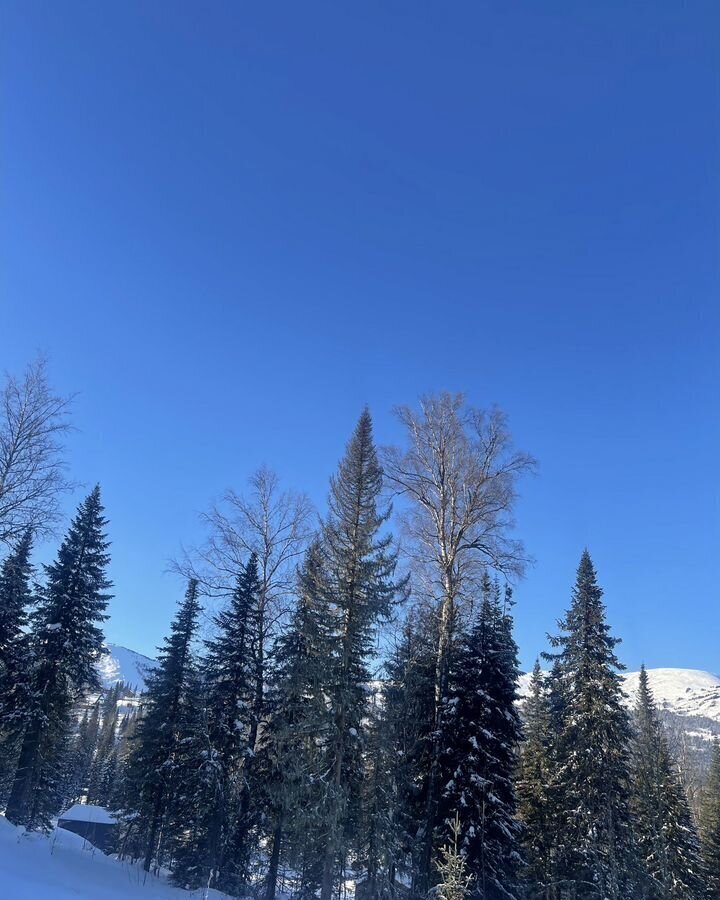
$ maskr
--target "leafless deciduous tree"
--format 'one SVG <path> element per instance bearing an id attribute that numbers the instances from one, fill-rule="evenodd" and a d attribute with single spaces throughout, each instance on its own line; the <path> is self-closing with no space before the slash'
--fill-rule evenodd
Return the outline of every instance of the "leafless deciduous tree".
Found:
<path id="1" fill-rule="evenodd" d="M 256 553 L 264 597 L 271 606 L 278 608 L 294 586 L 295 566 L 306 547 L 311 533 L 311 505 L 305 494 L 281 488 L 278 475 L 266 467 L 260 467 L 248 480 L 248 490 L 241 494 L 229 488 L 220 501 L 201 517 L 209 530 L 206 543 L 188 554 L 179 567 L 183 573 L 197 577 L 205 593 L 215 597 L 228 596 L 234 589 L 237 576 L 243 569 L 251 553 Z"/>
<path id="2" fill-rule="evenodd" d="M 0 394 L 0 542 L 10 543 L 29 528 L 40 534 L 48 532 L 59 516 L 59 496 L 73 486 L 66 477 L 64 457 L 64 438 L 70 428 L 68 417 L 70 399 L 56 395 L 48 383 L 46 361 L 39 359 L 27 368 L 22 378 L 7 375 Z"/>
<path id="3" fill-rule="evenodd" d="M 527 561 L 522 543 L 512 537 L 518 478 L 534 469 L 534 459 L 514 449 L 504 414 L 498 409 L 486 411 L 467 406 L 462 395 L 443 393 L 421 398 L 419 411 L 403 406 L 396 411 L 408 437 L 405 448 L 389 448 L 382 455 L 386 480 L 402 500 L 400 513 L 415 579 L 415 589 L 419 589 L 438 606 L 439 632 L 436 656 L 435 693 L 435 735 L 429 783 L 421 870 L 428 881 L 431 868 L 432 838 L 438 798 L 439 722 L 442 698 L 445 694 L 455 622 L 463 603 L 471 600 L 483 571 L 490 568 L 509 577 L 521 574 Z"/>
<path id="4" fill-rule="evenodd" d="M 287 601 L 294 587 L 297 561 L 304 552 L 311 535 L 311 503 L 304 494 L 281 488 L 278 476 L 268 468 L 262 466 L 250 477 L 246 493 L 227 490 L 222 500 L 203 515 L 209 534 L 205 544 L 188 554 L 176 567 L 184 576 L 197 578 L 204 593 L 212 597 L 228 597 L 235 588 L 237 577 L 253 552 L 257 555 L 260 580 L 258 654 L 258 696 L 256 700 L 257 719 L 261 715 L 264 689 L 265 655 L 276 626 L 286 611 Z"/>

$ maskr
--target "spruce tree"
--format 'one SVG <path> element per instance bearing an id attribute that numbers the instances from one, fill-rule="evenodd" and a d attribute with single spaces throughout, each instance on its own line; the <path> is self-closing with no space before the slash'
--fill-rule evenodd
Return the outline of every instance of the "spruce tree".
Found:
<path id="1" fill-rule="evenodd" d="M 363 754 L 363 770 L 364 776 L 361 788 L 357 838 L 354 856 L 356 869 L 361 873 L 364 900 L 381 900 L 392 895 L 395 885 L 395 873 L 397 863 L 395 817 L 395 787 L 393 776 L 394 749 L 386 711 L 383 706 L 380 688 L 373 689 L 367 711 L 365 739 Z"/>
<path id="2" fill-rule="evenodd" d="M 529 695 L 524 705 L 524 740 L 521 749 L 517 780 L 517 791 L 520 817 L 523 824 L 523 841 L 526 864 L 524 876 L 529 898 L 548 898 L 552 880 L 551 862 L 553 850 L 552 842 L 550 793 L 549 789 L 552 769 L 550 753 L 553 739 L 550 708 L 545 682 L 539 661 L 536 661 L 530 682 Z"/>
<path id="3" fill-rule="evenodd" d="M 0 772 L 2 776 L 0 787 L 2 799 L 10 786 L 7 782 L 13 768 L 18 749 L 18 741 L 22 733 L 29 702 L 29 680 L 31 672 L 30 644 L 26 629 L 32 597 L 31 581 L 33 569 L 30 560 L 32 541 L 31 531 L 27 530 L 4 561 L 0 573 Z"/>
<path id="4" fill-rule="evenodd" d="M 709 900 L 720 900 L 720 740 L 716 739 L 714 743 L 712 758 L 707 781 L 705 787 L 700 813 L 700 825 L 702 844 L 702 852 L 706 870 L 708 894 Z"/>
<path id="5" fill-rule="evenodd" d="M 451 839 L 441 848 L 440 857 L 436 864 L 439 876 L 439 882 L 436 887 L 434 893 L 440 900 L 464 900 L 469 895 L 473 881 L 473 876 L 468 870 L 466 859 L 459 847 L 460 841 L 461 826 L 458 813 L 450 822 Z"/>
<path id="6" fill-rule="evenodd" d="M 635 714 L 635 730 L 632 747 L 632 770 L 633 780 L 632 809 L 633 823 L 643 868 L 643 895 L 651 900 L 701 900 L 704 896 L 704 880 L 698 840 L 679 774 L 671 759 L 666 736 L 658 718 L 646 671 L 642 665 Z"/>
<path id="7" fill-rule="evenodd" d="M 93 705 L 91 711 L 85 710 L 73 740 L 66 768 L 67 775 L 63 790 L 63 805 L 68 805 L 87 798 L 91 769 L 97 746 L 100 727 L 100 704 L 98 700 Z"/>
<path id="8" fill-rule="evenodd" d="M 259 579 L 256 555 L 252 554 L 244 570 L 238 577 L 236 587 L 228 605 L 214 617 L 215 637 L 206 641 L 206 653 L 202 663 L 206 712 L 205 739 L 201 743 L 201 756 L 196 763 L 197 783 L 194 791 L 189 792 L 188 825 L 193 824 L 186 842 L 176 855 L 174 878 L 181 884 L 208 886 L 235 893 L 242 892 L 247 884 L 249 875 L 251 830 L 256 823 L 257 795 L 253 767 L 255 737 L 258 725 L 254 715 L 257 673 Z"/>
<path id="9" fill-rule="evenodd" d="M 119 713 L 118 704 L 122 687 L 121 683 L 117 683 L 108 690 L 102 700 L 101 705 L 102 722 L 98 734 L 97 747 L 90 770 L 88 782 L 88 802 L 102 806 L 108 805 L 113 788 L 113 782 L 116 775 L 117 763 L 116 749 Z"/>
<path id="10" fill-rule="evenodd" d="M 320 885 L 323 840 L 325 835 L 323 767 L 325 763 L 324 751 L 332 725 L 331 712 L 325 690 L 327 662 L 331 655 L 333 637 L 331 611 L 328 601 L 319 542 L 315 541 L 308 549 L 298 576 L 298 600 L 289 626 L 279 638 L 276 647 L 268 697 L 268 715 L 259 750 L 258 766 L 262 776 L 268 812 L 266 825 L 269 841 L 269 863 L 264 895 L 266 900 L 274 900 L 281 856 L 285 849 L 289 865 L 298 873 L 298 896 L 308 898 L 314 896 Z"/>
<path id="11" fill-rule="evenodd" d="M 202 711 L 200 703 L 197 664 L 193 649 L 200 609 L 197 580 L 191 579 L 169 634 L 158 653 L 158 665 L 149 673 L 143 713 L 138 723 L 127 767 L 129 808 L 138 814 L 139 833 L 135 838 L 142 851 L 144 869 L 148 872 L 159 850 L 159 841 L 163 825 L 170 823 L 182 784 L 183 773 L 180 761 L 185 742 L 196 737 L 198 718 Z M 171 829 L 165 828 L 165 838 L 172 844 Z"/>
<path id="12" fill-rule="evenodd" d="M 483 599 L 476 619 L 462 636 L 450 674 L 450 684 L 443 718 L 444 752 L 441 758 L 444 784 L 440 809 L 448 829 L 459 823 L 457 838 L 468 871 L 473 878 L 475 895 L 483 900 L 518 900 L 521 891 L 519 878 L 521 827 L 518 820 L 514 781 L 521 730 L 519 715 L 516 708 L 517 648 L 512 635 L 512 620 L 508 610 L 503 608 L 499 586 L 492 585 L 487 574 L 483 582 Z"/>
<path id="13" fill-rule="evenodd" d="M 16 772 L 6 811 L 8 820 L 29 828 L 48 827 L 52 814 L 56 813 L 61 800 L 61 767 L 72 724 L 72 714 L 77 702 L 86 692 L 99 690 L 100 684 L 96 664 L 102 653 L 103 639 L 100 623 L 105 619 L 110 585 L 106 572 L 109 559 L 100 489 L 96 486 L 82 503 L 60 548 L 55 562 L 45 567 L 45 584 L 40 590 L 38 607 L 33 616 L 31 696 Z"/>
<path id="14" fill-rule="evenodd" d="M 329 660 L 327 691 L 333 714 L 333 724 L 327 747 L 327 768 L 329 772 L 326 800 L 327 837 L 323 854 L 323 871 L 320 899 L 330 900 L 338 870 L 344 859 L 344 842 L 352 828 L 360 786 L 362 746 L 367 695 L 366 685 L 370 677 L 368 662 L 373 653 L 373 640 L 379 620 L 388 616 L 399 589 L 393 580 L 398 555 L 392 550 L 392 536 L 379 534 L 391 511 L 379 507 L 383 477 L 373 440 L 371 416 L 366 408 L 360 418 L 335 477 L 331 479 L 328 513 L 322 531 L 323 568 L 330 600 L 334 608 L 335 632 L 334 652 Z"/>
<path id="15" fill-rule="evenodd" d="M 580 900 L 633 900 L 637 863 L 631 831 L 628 801 L 630 790 L 629 747 L 631 734 L 629 716 L 623 704 L 622 686 L 619 671 L 623 668 L 614 651 L 619 640 L 611 636 L 606 620 L 602 594 L 589 553 L 585 550 L 580 561 L 570 609 L 560 624 L 561 634 L 552 639 L 560 672 L 564 708 L 558 738 L 554 793 L 558 826 L 555 833 L 558 867 L 557 874 L 569 895 Z"/>
<path id="16" fill-rule="evenodd" d="M 408 615 L 398 642 L 386 662 L 386 676 L 383 686 L 384 723 L 391 749 L 390 772 L 393 788 L 391 864 L 394 870 L 388 877 L 394 887 L 395 874 L 414 885 L 424 851 L 423 831 L 430 783 L 429 776 L 432 754 L 434 729 L 436 656 L 438 622 L 437 611 L 429 606 L 417 606 Z"/>

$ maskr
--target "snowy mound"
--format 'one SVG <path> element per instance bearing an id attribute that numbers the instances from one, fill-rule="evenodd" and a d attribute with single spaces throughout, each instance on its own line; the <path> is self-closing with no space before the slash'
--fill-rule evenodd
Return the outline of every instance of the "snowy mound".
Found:
<path id="1" fill-rule="evenodd" d="M 112 644 L 106 644 L 106 652 L 98 663 L 98 668 L 103 687 L 107 689 L 120 681 L 124 682 L 139 693 L 143 692 L 146 686 L 145 679 L 147 673 L 156 665 L 155 661 L 141 654 L 127 648 Z"/>
<path id="2" fill-rule="evenodd" d="M 189 900 L 200 895 L 171 886 L 161 879 L 142 872 L 140 865 L 118 861 L 103 854 L 78 835 L 62 829 L 56 829 L 50 837 L 38 834 L 24 834 L 22 829 L 16 828 L 0 815 L 0 896 L 5 900 Z M 225 900 L 225 896 L 212 889 L 207 892 L 207 900 Z"/>

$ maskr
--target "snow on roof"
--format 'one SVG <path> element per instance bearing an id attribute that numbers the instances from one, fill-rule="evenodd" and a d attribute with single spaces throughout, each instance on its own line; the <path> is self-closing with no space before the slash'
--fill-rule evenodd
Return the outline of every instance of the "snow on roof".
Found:
<path id="1" fill-rule="evenodd" d="M 81 804 L 75 804 L 59 816 L 59 820 L 96 823 L 114 825 L 117 821 L 116 817 L 103 807 L 93 805 Z"/>

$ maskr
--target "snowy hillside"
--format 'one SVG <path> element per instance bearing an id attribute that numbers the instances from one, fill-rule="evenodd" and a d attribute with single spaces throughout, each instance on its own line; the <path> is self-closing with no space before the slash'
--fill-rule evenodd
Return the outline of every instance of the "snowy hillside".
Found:
<path id="1" fill-rule="evenodd" d="M 660 668 L 648 670 L 649 683 L 659 708 L 667 710 L 679 715 L 708 718 L 720 724 L 720 677 L 707 672 L 697 670 Z M 625 690 L 633 703 L 638 689 L 639 672 L 625 674 Z"/>
<path id="2" fill-rule="evenodd" d="M 145 688 L 145 674 L 155 666 L 155 661 L 141 654 L 127 648 L 112 644 L 106 644 L 107 653 L 98 664 L 102 683 L 104 688 L 108 688 L 119 681 L 123 681 L 138 692 L 143 692 Z"/>
<path id="3" fill-rule="evenodd" d="M 139 866 L 121 862 L 106 856 L 86 843 L 83 838 L 63 829 L 56 829 L 50 838 L 36 833 L 27 835 L 0 816 L 0 896 L 9 900 L 189 900 L 205 896 L 210 900 L 222 900 L 226 896 L 210 889 L 205 895 L 202 891 L 191 892 L 172 887 L 165 882 L 143 872 Z"/>
<path id="4" fill-rule="evenodd" d="M 647 670 L 650 687 L 662 716 L 674 751 L 679 755 L 685 755 L 699 771 L 705 769 L 709 760 L 712 739 L 720 736 L 720 677 L 704 671 L 688 669 L 660 668 Z M 639 682 L 639 672 L 624 673 L 623 679 L 628 706 L 634 706 Z M 521 697 L 527 696 L 530 674 L 521 675 L 519 690 Z"/>
<path id="5" fill-rule="evenodd" d="M 658 668 L 647 670 L 649 684 L 659 709 L 681 716 L 707 719 L 720 726 L 720 677 L 707 672 L 689 669 Z M 634 705 L 639 681 L 639 672 L 630 672 L 623 675 L 624 689 L 630 706 Z M 520 694 L 522 698 L 527 695 L 531 675 L 525 673 L 520 680 Z"/>

